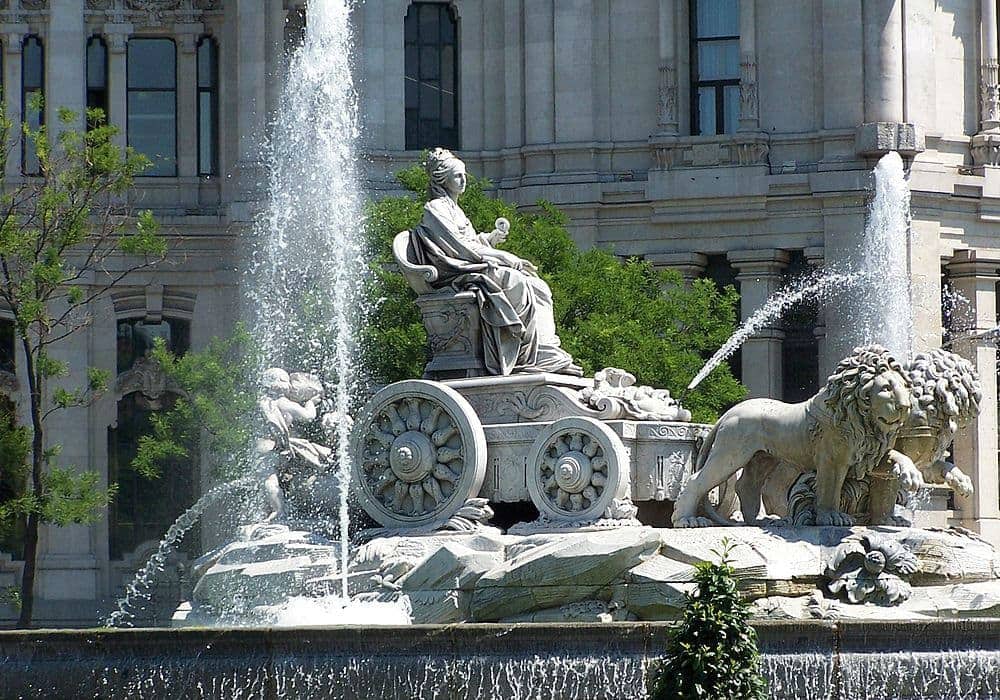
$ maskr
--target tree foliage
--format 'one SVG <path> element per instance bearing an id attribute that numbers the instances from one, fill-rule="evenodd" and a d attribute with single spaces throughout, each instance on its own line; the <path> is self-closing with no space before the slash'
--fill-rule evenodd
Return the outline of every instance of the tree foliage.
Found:
<path id="1" fill-rule="evenodd" d="M 113 141 L 118 130 L 106 124 L 100 109 L 87 112 L 88 130 L 74 129 L 82 116 L 62 108 L 53 132 L 45 125 L 35 129 L 25 123 L 16 125 L 0 108 L 0 171 L 5 171 L 7 158 L 21 155 L 12 151 L 14 129 L 19 129 L 23 140 L 37 155 L 37 172 L 26 178 L 4 180 L 0 194 L 0 305 L 13 315 L 16 341 L 24 358 L 28 422 L 23 427 L 0 422 L 0 448 L 9 462 L 4 462 L 6 484 L 18 484 L 0 502 L 0 521 L 24 520 L 23 574 L 21 583 L 19 627 L 31 624 L 39 524 L 90 523 L 102 515 L 114 490 L 102 488 L 100 474 L 57 464 L 61 446 L 46 436 L 48 420 L 55 412 L 89 405 L 106 388 L 110 374 L 97 368 L 86 368 L 83 382 L 72 384 L 70 365 L 55 352 L 63 341 L 91 324 L 93 303 L 137 271 L 153 267 L 166 257 L 166 244 L 150 212 L 132 211 L 126 194 L 150 161 L 131 149 L 121 150 Z M 34 111 L 44 108 L 37 96 L 30 106 Z"/>
<path id="2" fill-rule="evenodd" d="M 649 264 L 639 259 L 622 260 L 602 247 L 581 251 L 567 233 L 567 217 L 551 205 L 540 201 L 537 212 L 527 213 L 487 193 L 488 181 L 472 177 L 459 203 L 479 231 L 491 231 L 496 218 L 503 216 L 511 222 L 510 236 L 501 247 L 534 262 L 553 292 L 556 325 L 563 345 L 588 374 L 607 366 L 618 366 L 635 374 L 640 383 L 671 389 L 676 397 L 710 356 L 733 332 L 738 298 L 732 287 L 721 291 L 709 280 L 700 280 L 686 288 L 677 272 L 656 270 Z M 367 233 L 375 262 L 371 294 L 378 304 L 364 333 L 367 367 L 374 380 L 385 383 L 420 376 L 426 363 L 426 336 L 414 295 L 401 275 L 396 272 L 391 250 L 392 239 L 399 232 L 413 228 L 420 220 L 427 189 L 427 176 L 418 165 L 397 173 L 398 179 L 413 195 L 384 198 L 369 205 Z M 724 363 L 683 400 L 698 421 L 713 421 L 722 410 L 743 397 L 744 391 Z"/>
<path id="3" fill-rule="evenodd" d="M 714 552 L 720 559 L 719 563 L 703 562 L 696 564 L 695 582 L 698 590 L 688 594 L 683 620 L 670 634 L 665 661 L 658 668 L 651 695 L 652 700 L 764 700 L 768 697 L 766 681 L 760 673 L 756 632 L 750 624 L 751 608 L 739 595 L 734 571 L 729 558 L 732 546 L 724 539 L 722 552 Z"/>

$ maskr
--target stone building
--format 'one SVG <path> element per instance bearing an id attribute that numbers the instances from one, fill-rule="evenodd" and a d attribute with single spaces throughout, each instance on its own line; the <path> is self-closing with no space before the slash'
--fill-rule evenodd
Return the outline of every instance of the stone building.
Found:
<path id="1" fill-rule="evenodd" d="M 576 240 L 679 270 L 687 278 L 705 276 L 738 285 L 746 315 L 795 273 L 849 256 L 865 223 L 870 171 L 877 158 L 893 148 L 905 156 L 914 197 L 910 259 L 918 347 L 937 346 L 945 332 L 940 300 L 944 283 L 968 298 L 973 329 L 986 331 L 997 324 L 996 283 L 1000 257 L 1000 90 L 998 86 L 997 0 L 394 0 L 367 0 L 356 8 L 359 72 L 370 188 L 376 193 L 395 190 L 390 172 L 414 161 L 422 148 L 442 144 L 460 150 L 473 172 L 489 176 L 503 197 L 529 207 L 543 197 L 567 211 Z M 122 483 L 117 504 L 106 521 L 42 532 L 37 617 L 40 624 L 89 624 L 155 545 L 158 534 L 210 481 L 208 470 L 182 461 L 160 484 L 143 484 L 121 468 L 149 413 L 170 402 L 171 390 L 143 360 L 144 348 L 158 336 L 180 351 L 227 332 L 238 314 L 237 278 L 243 237 L 259 197 L 259 140 L 278 105 L 284 52 L 302 32 L 301 0 L 8 0 L 0 3 L 3 93 L 12 114 L 55 124 L 57 107 L 101 106 L 122 129 L 120 140 L 150 155 L 155 166 L 131 196 L 176 236 L 172 266 L 134 280 L 95 310 L 95 324 L 59 351 L 79 378 L 89 364 L 115 373 L 116 389 L 87 411 L 66 412 L 49 427 L 65 446 L 62 461 Z M 804 313 L 751 339 L 742 349 L 742 377 L 753 395 L 797 399 L 813 390 L 850 343 L 852 321 L 836 308 Z M 1000 543 L 1000 489 L 998 485 L 996 349 L 982 342 L 958 344 L 979 366 L 986 394 L 980 419 L 955 445 L 955 460 L 973 476 L 978 492 L 955 503 L 950 519 Z M 0 324 L 0 386 L 21 411 L 25 403 L 22 360 L 9 341 L 9 325 Z M 0 544 L 0 588 L 15 584 L 20 568 L 12 542 Z M 8 162 L 7 179 L 31 177 L 31 149 Z M 30 114 L 28 99 L 39 90 L 46 96 L 45 114 Z"/>

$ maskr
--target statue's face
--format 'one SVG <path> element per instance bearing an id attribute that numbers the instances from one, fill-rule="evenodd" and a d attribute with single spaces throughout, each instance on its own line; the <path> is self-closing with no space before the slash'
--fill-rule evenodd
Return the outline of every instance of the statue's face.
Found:
<path id="1" fill-rule="evenodd" d="M 457 197 L 465 191 L 467 184 L 467 174 L 464 164 L 458 161 L 448 174 L 445 179 L 444 185 L 448 192 L 453 196 Z"/>
<path id="2" fill-rule="evenodd" d="M 870 408 L 880 428 L 887 432 L 897 429 L 909 416 L 911 406 L 910 391 L 903 378 L 897 372 L 884 372 L 873 379 L 870 386 L 869 394 Z"/>

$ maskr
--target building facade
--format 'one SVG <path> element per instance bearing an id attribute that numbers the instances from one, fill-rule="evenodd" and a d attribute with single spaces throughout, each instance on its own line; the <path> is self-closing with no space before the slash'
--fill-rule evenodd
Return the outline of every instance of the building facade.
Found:
<path id="1" fill-rule="evenodd" d="M 1000 268 L 1000 99 L 996 0 L 369 0 L 355 7 L 358 73 L 369 188 L 376 195 L 397 190 L 390 173 L 415 161 L 423 148 L 442 144 L 460 151 L 472 172 L 490 177 L 500 195 L 527 208 L 546 198 L 567 212 L 575 239 L 679 270 L 688 279 L 705 276 L 738 284 L 745 316 L 792 276 L 817 265 L 849 260 L 865 222 L 871 168 L 880 155 L 897 149 L 907 161 L 914 213 L 909 257 L 918 349 L 939 346 L 947 330 L 942 312 L 942 284 L 964 295 L 964 325 L 983 332 L 997 325 L 997 273 Z M 171 265 L 138 277 L 93 309 L 94 324 L 59 350 L 77 379 L 92 365 L 116 375 L 115 389 L 90 408 L 54 417 L 49 433 L 65 446 L 61 461 L 120 483 L 120 495 L 108 518 L 90 526 L 43 529 L 37 607 L 39 624 L 91 624 L 156 544 L 158 533 L 212 480 L 209 466 L 182 462 L 162 483 L 142 483 L 121 467 L 150 413 L 170 403 L 172 393 L 143 358 L 147 345 L 162 336 L 180 352 L 227 333 L 238 316 L 238 274 L 247 230 L 261 196 L 260 140 L 277 109 L 286 50 L 300 38 L 305 15 L 298 0 L 8 0 L 0 3 L 3 93 L 11 115 L 55 125 L 57 108 L 101 107 L 121 130 L 119 140 L 148 154 L 155 163 L 130 196 L 138 207 L 151 209 L 174 240 Z M 778 324 L 745 343 L 740 360 L 751 395 L 796 399 L 813 390 L 851 344 L 851 318 L 835 307 Z M 958 342 L 955 347 L 975 361 L 984 383 L 983 413 L 955 444 L 955 462 L 972 475 L 978 491 L 971 499 L 957 499 L 948 517 L 1000 543 L 1000 489 L 998 485 L 996 349 L 984 342 Z M 0 324 L 0 378 L 4 392 L 23 415 L 26 400 L 23 363 Z M 15 545 L 0 543 L 0 588 L 16 584 L 20 569 Z M 10 181 L 32 176 L 32 154 L 17 143 L 4 175 Z M 29 109 L 35 92 L 46 96 L 42 113 Z M 180 568 L 165 586 L 184 586 Z"/>

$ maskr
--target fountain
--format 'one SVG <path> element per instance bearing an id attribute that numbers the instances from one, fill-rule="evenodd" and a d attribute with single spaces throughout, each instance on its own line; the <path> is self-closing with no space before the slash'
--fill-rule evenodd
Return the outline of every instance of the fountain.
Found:
<path id="1" fill-rule="evenodd" d="M 965 485 L 943 454 L 958 428 L 978 410 L 977 380 L 969 365 L 947 351 L 914 353 L 906 276 L 907 195 L 901 161 L 892 153 L 878 165 L 863 267 L 818 277 L 766 305 L 722 348 L 690 386 L 761 326 L 800 298 L 846 287 L 876 287 L 893 323 L 865 308 L 860 347 L 843 360 L 822 391 L 801 405 L 759 400 L 738 405 L 714 426 L 699 425 L 667 390 L 643 386 L 625 369 L 609 367 L 586 379 L 559 343 L 552 320 L 550 291 L 528 262 L 496 248 L 508 231 L 501 218 L 491 232 L 475 232 L 456 201 L 465 183 L 464 163 L 444 150 L 427 160 L 432 190 L 420 227 L 399 234 L 393 247 L 400 270 L 415 291 L 434 350 L 424 380 L 398 381 L 354 406 L 360 380 L 351 361 L 359 319 L 361 252 L 354 235 L 360 220 L 352 145 L 358 131 L 349 69 L 348 0 L 313 1 L 305 44 L 293 59 L 283 116 L 270 146 L 270 201 L 254 246 L 252 318 L 264 348 L 261 434 L 253 460 L 263 466 L 242 482 L 265 492 L 271 510 L 195 565 L 193 597 L 174 617 L 179 630 L 0 636 L 0 655 L 19 669 L 44 668 L 45 673 L 5 673 L 5 692 L 15 695 L 274 697 L 646 697 L 645 680 L 663 645 L 664 621 L 678 618 L 696 565 L 730 542 L 733 568 L 758 612 L 765 674 L 780 697 L 944 697 L 948 685 L 969 697 L 986 697 L 1000 687 L 995 621 L 940 620 L 1000 615 L 1000 557 L 991 545 L 965 530 L 918 530 L 893 519 L 896 497 L 937 473 L 955 490 Z M 744 523 L 718 528 L 710 491 L 737 473 Z M 490 524 L 494 504 L 531 502 L 540 516 L 502 531 Z M 376 526 L 349 542 L 348 497 L 353 494 Z M 775 487 L 781 462 L 805 473 L 792 491 Z M 641 521 L 643 503 L 673 508 L 672 520 Z M 784 509 L 782 522 L 761 518 L 775 501 Z M 187 516 L 168 534 L 164 547 L 188 525 Z M 375 629 L 379 622 L 432 624 Z M 128 600 L 109 622 L 127 619 Z M 925 440 L 902 445 L 908 430 Z"/>

